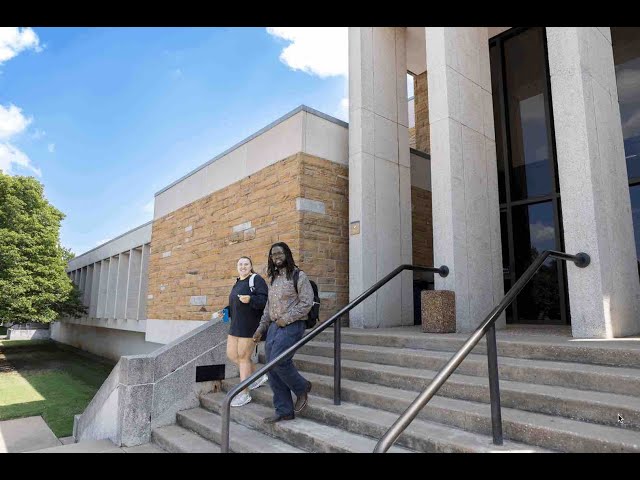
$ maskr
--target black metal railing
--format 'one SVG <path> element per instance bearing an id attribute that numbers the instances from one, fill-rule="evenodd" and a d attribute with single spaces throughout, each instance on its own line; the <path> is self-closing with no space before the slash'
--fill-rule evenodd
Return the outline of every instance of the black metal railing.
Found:
<path id="1" fill-rule="evenodd" d="M 374 453 L 385 453 L 419 413 L 467 356 L 485 334 L 487 335 L 487 349 L 492 425 L 493 442 L 497 445 L 503 445 L 503 440 L 499 386 L 495 326 L 495 322 L 501 314 L 530 280 L 548 257 L 552 257 L 566 261 L 573 261 L 577 267 L 584 268 L 590 264 L 590 256 L 584 252 L 573 255 L 558 251 L 546 250 L 539 255 L 505 295 L 501 302 L 496 306 L 464 344 L 438 373 L 426 388 L 411 404 L 386 432 L 376 445 Z"/>
<path id="2" fill-rule="evenodd" d="M 340 317 L 351 310 L 404 270 L 418 271 L 438 273 L 441 277 L 446 277 L 449 272 L 448 266 L 434 267 L 427 267 L 404 264 L 399 266 L 360 295 L 326 321 L 316 326 L 306 335 L 296 343 L 266 364 L 230 390 L 223 401 L 222 407 L 221 452 L 227 453 L 229 449 L 230 407 L 232 399 L 254 381 L 269 371 L 284 358 L 295 353 L 299 349 L 331 325 L 335 323 L 334 332 L 334 405 L 341 405 L 341 351 L 340 347 L 341 339 L 341 322 L 337 321 Z"/>

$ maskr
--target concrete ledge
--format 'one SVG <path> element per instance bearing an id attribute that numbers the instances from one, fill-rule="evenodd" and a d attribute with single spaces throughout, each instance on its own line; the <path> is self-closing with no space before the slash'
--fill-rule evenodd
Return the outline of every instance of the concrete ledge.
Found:
<path id="1" fill-rule="evenodd" d="M 149 354 L 122 357 L 83 413 L 74 419 L 74 436 L 77 441 L 110 439 L 115 445 L 128 447 L 149 443 L 152 428 L 174 423 L 178 411 L 198 405 L 200 395 L 213 389 L 213 381 L 195 383 L 195 368 L 200 365 L 225 364 L 225 378 L 237 376 L 237 367 L 226 359 L 226 340 L 230 324 L 218 321 L 210 321 Z"/>

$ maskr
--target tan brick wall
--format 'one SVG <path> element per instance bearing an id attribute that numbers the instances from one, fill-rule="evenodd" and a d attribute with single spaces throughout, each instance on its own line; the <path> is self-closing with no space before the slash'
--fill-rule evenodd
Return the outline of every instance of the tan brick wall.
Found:
<path id="1" fill-rule="evenodd" d="M 431 192 L 418 187 L 411 186 L 412 216 L 412 233 L 413 255 L 413 263 L 418 265 L 429 266 L 433 266 L 433 237 L 432 214 L 432 201 Z"/>
<path id="2" fill-rule="evenodd" d="M 320 320 L 325 320 L 348 303 L 348 271 L 349 261 L 348 250 L 349 244 L 348 167 L 315 157 L 303 155 L 303 171 L 301 189 L 302 197 L 323 202 L 325 206 L 325 214 L 302 212 L 302 220 L 301 251 L 299 264 L 318 285 L 320 291 L 327 298 L 321 298 Z"/>
<path id="3" fill-rule="evenodd" d="M 152 234 L 149 281 L 148 319 L 209 320 L 212 311 L 227 305 L 229 291 L 237 274 L 235 266 L 237 258 L 242 255 L 248 255 L 252 258 L 255 270 L 266 278 L 267 253 L 273 242 L 283 241 L 289 244 L 299 265 L 318 283 L 321 292 L 336 293 L 336 299 L 321 299 L 321 318 L 325 318 L 326 311 L 334 311 L 347 296 L 348 262 L 348 191 L 347 168 L 329 161 L 299 153 L 267 167 L 260 171 L 206 197 L 189 204 L 154 222 Z M 326 215 L 296 211 L 296 200 L 299 196 L 325 202 Z M 190 306 L 191 296 L 205 296 L 207 297 L 204 313 L 201 306 Z M 238 232 L 233 232 L 233 227 L 251 221 L 251 228 Z"/>
<path id="4" fill-rule="evenodd" d="M 416 149 L 416 131 L 415 127 L 412 127 L 408 129 L 409 137 L 409 147 L 415 149 Z"/>
<path id="5" fill-rule="evenodd" d="M 414 77 L 415 113 L 415 144 L 414 148 L 423 152 L 430 153 L 430 129 L 429 125 L 428 96 L 427 71 Z"/>

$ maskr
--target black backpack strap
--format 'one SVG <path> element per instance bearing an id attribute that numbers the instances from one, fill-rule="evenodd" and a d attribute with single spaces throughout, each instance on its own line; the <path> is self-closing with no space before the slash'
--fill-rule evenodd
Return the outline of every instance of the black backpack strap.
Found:
<path id="1" fill-rule="evenodd" d="M 297 294 L 299 293 L 298 290 L 298 283 L 299 273 L 300 271 L 297 267 L 294 271 L 293 276 L 293 281 L 295 290 Z"/>

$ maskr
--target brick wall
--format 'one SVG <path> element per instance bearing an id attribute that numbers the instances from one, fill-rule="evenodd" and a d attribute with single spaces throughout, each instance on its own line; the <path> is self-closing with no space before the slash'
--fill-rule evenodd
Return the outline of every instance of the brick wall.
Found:
<path id="1" fill-rule="evenodd" d="M 428 100 L 427 71 L 414 77 L 415 112 L 415 144 L 414 148 L 426 153 L 430 153 L 430 130 L 429 123 Z"/>
<path id="2" fill-rule="evenodd" d="M 270 245 L 280 240 L 288 243 L 298 264 L 318 283 L 322 298 L 321 319 L 345 304 L 348 298 L 348 190 L 347 167 L 322 159 L 299 153 L 267 167 L 258 172 L 156 220 L 153 225 L 149 271 L 148 319 L 209 320 L 212 311 L 225 306 L 237 272 L 235 267 L 238 256 L 248 255 L 252 258 L 255 270 L 266 278 L 267 255 Z M 323 202 L 325 214 L 297 210 L 300 197 Z"/>
<path id="3" fill-rule="evenodd" d="M 411 191 L 412 215 L 412 234 L 413 256 L 413 263 L 418 265 L 429 266 L 433 266 L 433 237 L 432 214 L 432 203 L 431 192 L 418 187 L 412 186 Z"/>

